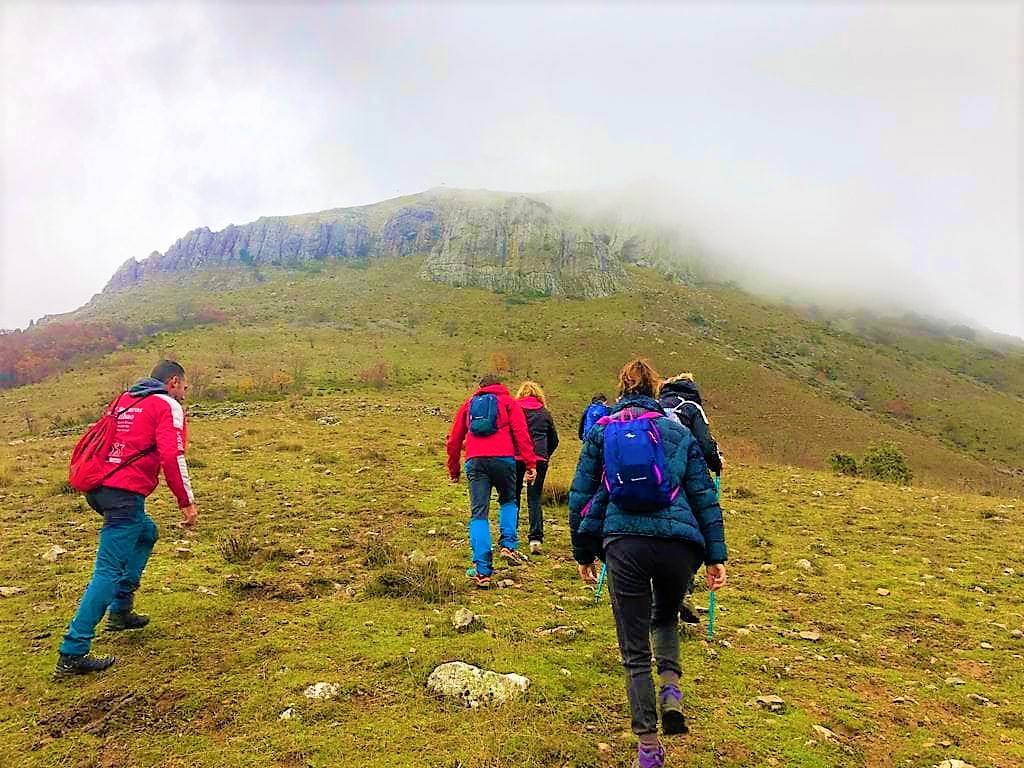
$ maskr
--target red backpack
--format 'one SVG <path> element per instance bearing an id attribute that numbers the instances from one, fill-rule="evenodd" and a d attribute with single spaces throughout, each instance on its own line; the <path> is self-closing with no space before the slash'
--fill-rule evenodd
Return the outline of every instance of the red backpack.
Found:
<path id="1" fill-rule="evenodd" d="M 70 485 L 78 491 L 85 493 L 95 490 L 114 473 L 154 450 L 155 446 L 142 451 L 110 468 L 108 460 L 116 433 L 118 418 L 130 408 L 135 406 L 149 394 L 137 399 L 124 409 L 116 410 L 122 393 L 108 407 L 101 418 L 89 427 L 73 449 L 70 461 L 68 480 Z"/>

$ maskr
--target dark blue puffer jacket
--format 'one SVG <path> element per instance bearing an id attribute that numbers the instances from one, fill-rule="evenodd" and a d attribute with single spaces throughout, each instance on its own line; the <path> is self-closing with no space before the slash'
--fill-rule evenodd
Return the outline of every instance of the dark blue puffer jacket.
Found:
<path id="1" fill-rule="evenodd" d="M 715 490 L 701 448 L 688 430 L 666 417 L 654 421 L 664 445 L 668 470 L 671 476 L 679 478 L 682 491 L 668 507 L 649 513 L 633 513 L 622 510 L 609 500 L 607 491 L 602 481 L 605 426 L 599 424 L 588 434 L 581 453 L 569 497 L 569 518 L 574 557 L 580 564 L 590 564 L 601 554 L 603 538 L 614 535 L 637 535 L 690 541 L 704 549 L 704 561 L 709 564 L 726 562 L 727 554 L 722 515 Z M 665 413 L 658 402 L 649 397 L 630 395 L 624 397 L 611 408 L 612 415 L 630 407 L 638 414 L 650 411 Z"/>

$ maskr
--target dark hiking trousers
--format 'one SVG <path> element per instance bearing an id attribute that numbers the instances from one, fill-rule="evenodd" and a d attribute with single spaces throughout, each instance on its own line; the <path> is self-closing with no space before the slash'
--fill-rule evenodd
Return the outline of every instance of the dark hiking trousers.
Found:
<path id="1" fill-rule="evenodd" d="M 678 627 L 679 607 L 688 583 L 702 562 L 702 554 L 699 547 L 687 541 L 638 536 L 623 536 L 606 539 L 605 552 L 611 598 L 619 645 L 627 680 L 627 689 L 632 718 L 632 731 L 638 735 L 657 733 L 658 717 L 656 694 L 651 668 L 653 636 L 654 655 L 659 673 L 670 672 L 681 674 Z"/>
<path id="2" fill-rule="evenodd" d="M 529 528 L 528 541 L 544 542 L 542 502 L 543 489 L 549 462 L 539 460 L 536 465 L 537 476 L 533 484 L 526 486 L 527 503 L 529 514 Z M 526 463 L 517 461 L 517 482 L 516 499 L 520 509 L 522 508 L 522 497 L 525 480 Z"/>

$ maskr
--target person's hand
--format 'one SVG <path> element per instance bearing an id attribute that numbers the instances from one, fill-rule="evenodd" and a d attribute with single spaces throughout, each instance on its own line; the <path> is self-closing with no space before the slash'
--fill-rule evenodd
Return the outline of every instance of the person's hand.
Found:
<path id="1" fill-rule="evenodd" d="M 181 508 L 182 518 L 182 523 L 183 527 L 191 529 L 194 528 L 197 521 L 198 513 L 195 503 L 193 503 L 186 507 Z"/>
<path id="2" fill-rule="evenodd" d="M 721 468 L 719 474 L 725 469 L 726 465 L 726 461 L 724 457 L 724 455 L 720 454 L 718 456 L 720 463 Z"/>
<path id="3" fill-rule="evenodd" d="M 532 469 L 527 469 L 524 475 L 524 479 L 527 484 L 531 484 L 535 481 L 537 476 L 537 472 L 535 468 L 530 468 Z"/>
<path id="4" fill-rule="evenodd" d="M 706 578 L 708 589 L 713 591 L 725 586 L 727 579 L 725 564 L 720 563 L 706 566 Z"/>
<path id="5" fill-rule="evenodd" d="M 599 569 L 598 562 L 596 561 L 588 565 L 577 564 L 579 577 L 587 584 L 596 584 L 598 580 Z"/>

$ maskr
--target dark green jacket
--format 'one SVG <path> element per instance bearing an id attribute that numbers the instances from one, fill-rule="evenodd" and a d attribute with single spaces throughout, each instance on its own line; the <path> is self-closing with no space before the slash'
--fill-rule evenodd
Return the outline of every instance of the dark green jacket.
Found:
<path id="1" fill-rule="evenodd" d="M 664 416 L 654 421 L 664 445 L 669 476 L 679 478 L 681 491 L 670 505 L 655 512 L 638 514 L 622 510 L 609 500 L 607 490 L 602 482 L 605 426 L 599 423 L 588 435 L 582 449 L 569 497 L 569 518 L 574 557 L 580 564 L 588 564 L 601 555 L 603 538 L 615 535 L 637 535 L 690 541 L 702 547 L 706 564 L 722 563 L 727 560 L 723 521 L 716 493 L 701 448 L 688 430 Z M 649 397 L 625 396 L 610 409 L 612 415 L 630 407 L 637 415 L 650 411 L 664 412 L 658 402 Z"/>

